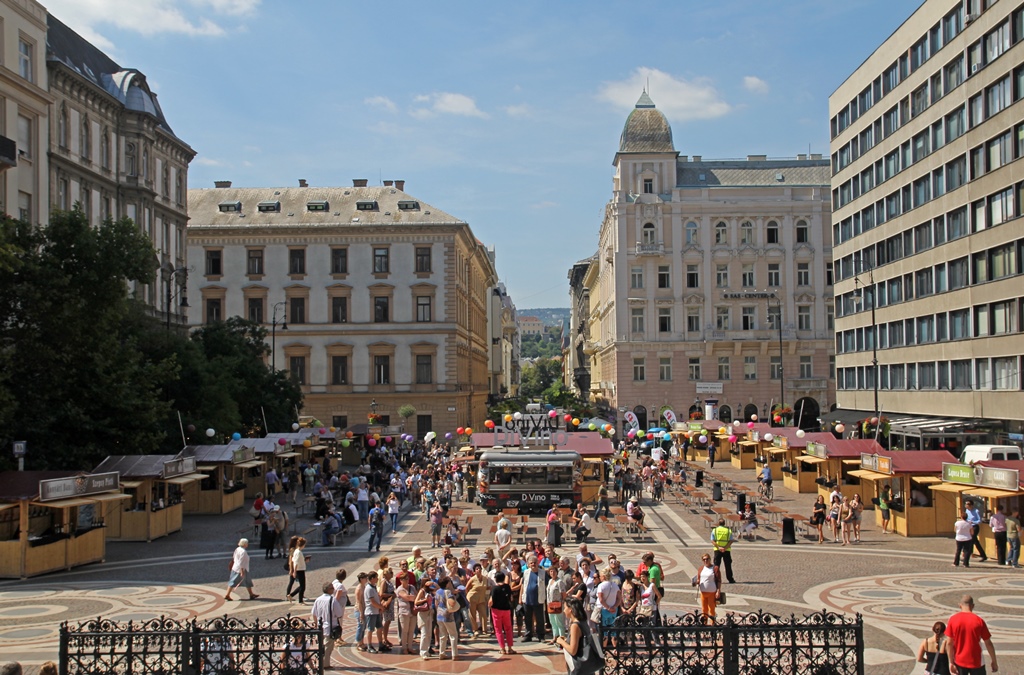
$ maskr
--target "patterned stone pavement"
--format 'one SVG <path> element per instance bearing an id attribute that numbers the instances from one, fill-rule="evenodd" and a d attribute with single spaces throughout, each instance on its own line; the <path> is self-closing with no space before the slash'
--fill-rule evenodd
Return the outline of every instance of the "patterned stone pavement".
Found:
<path id="1" fill-rule="evenodd" d="M 865 620 L 867 675 L 905 675 L 924 671 L 912 658 L 934 621 L 948 619 L 962 593 L 971 593 L 993 633 L 1002 673 L 1024 673 L 1024 575 L 1015 570 L 977 563 L 969 570 L 951 568 L 952 543 L 945 539 L 910 539 L 876 532 L 871 518 L 865 518 L 862 544 L 846 547 L 799 537 L 797 545 L 781 545 L 776 531 L 760 528 L 757 540 L 733 545 L 736 584 L 730 586 L 729 610 L 803 614 L 823 610 L 861 613 Z M 286 580 L 280 559 L 265 560 L 259 551 L 250 548 L 259 601 L 223 600 L 227 563 L 238 537 L 251 534 L 251 519 L 241 511 L 218 517 L 187 517 L 184 531 L 149 544 L 108 544 L 107 562 L 33 580 L 0 582 L 0 662 L 15 658 L 32 667 L 55 657 L 59 623 L 97 617 L 136 621 L 160 617 L 205 618 L 227 614 L 249 619 L 308 614 L 309 608 L 283 600 Z M 613 538 L 599 529 L 589 547 L 601 557 L 612 551 L 633 568 L 644 550 L 654 550 L 666 568 L 666 611 L 693 611 L 697 602 L 689 583 L 701 553 L 709 549 L 703 516 L 676 504 L 648 505 L 653 527 L 650 539 L 637 540 L 621 532 Z M 499 657 L 494 644 L 480 639 L 461 645 L 459 662 L 420 659 L 392 654 L 366 655 L 347 647 L 335 659 L 349 672 L 532 673 L 565 672 L 561 654 L 543 644 L 517 644 L 515 657 Z M 379 554 L 367 555 L 365 536 L 325 549 L 313 541 L 307 550 L 313 557 L 308 574 L 309 597 L 342 566 L 354 581 L 355 573 L 374 564 Z M 416 543 L 431 551 L 423 515 L 404 513 L 399 534 L 385 536 L 381 554 L 404 557 Z M 775 503 L 792 513 L 809 513 L 813 495 L 794 495 L 780 488 Z M 489 518 L 476 511 L 476 520 L 489 523 L 482 534 L 478 521 L 467 543 L 475 554 L 490 545 Z M 741 473 L 720 465 L 715 469 L 733 480 L 752 483 L 753 471 Z M 354 620 L 348 616 L 344 638 L 353 641 Z M 309 527 L 310 517 L 297 518 L 299 533 Z"/>

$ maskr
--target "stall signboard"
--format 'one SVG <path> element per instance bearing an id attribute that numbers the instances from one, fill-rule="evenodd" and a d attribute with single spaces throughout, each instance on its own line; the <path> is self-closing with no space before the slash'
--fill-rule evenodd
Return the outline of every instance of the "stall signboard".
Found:
<path id="1" fill-rule="evenodd" d="M 161 474 L 161 478 L 167 479 L 196 472 L 196 457 L 182 457 L 164 462 L 163 468 Z"/>
<path id="2" fill-rule="evenodd" d="M 806 455 L 823 458 L 827 458 L 827 450 L 824 444 L 819 443 L 811 441 L 813 442 L 808 442 L 804 452 Z"/>
<path id="3" fill-rule="evenodd" d="M 703 429 L 703 422 L 690 422 L 688 425 L 688 429 L 691 433 L 694 432 L 701 432 Z"/>
<path id="4" fill-rule="evenodd" d="M 367 428 L 366 436 L 372 438 L 376 434 L 383 436 L 386 432 L 384 425 L 376 424 L 370 424 Z"/>
<path id="5" fill-rule="evenodd" d="M 772 443 L 774 447 L 779 448 L 785 450 L 789 450 L 789 445 L 788 438 L 784 436 L 779 436 L 777 435 L 773 437 Z"/>
<path id="6" fill-rule="evenodd" d="M 232 464 L 240 464 L 246 462 L 255 460 L 255 450 L 253 447 L 241 446 L 241 447 L 234 449 L 232 453 Z"/>
<path id="7" fill-rule="evenodd" d="M 944 482 L 1015 491 L 1019 490 L 1019 470 L 967 465 L 954 463 L 942 463 L 942 477 Z"/>
<path id="8" fill-rule="evenodd" d="M 39 482 L 39 501 L 44 502 L 101 493 L 120 489 L 120 472 L 110 472 L 99 474 L 86 474 L 64 478 L 44 480 Z"/>
<path id="9" fill-rule="evenodd" d="M 867 453 L 861 453 L 860 462 L 860 468 L 874 471 L 880 473 L 892 475 L 892 463 L 890 457 Z"/>

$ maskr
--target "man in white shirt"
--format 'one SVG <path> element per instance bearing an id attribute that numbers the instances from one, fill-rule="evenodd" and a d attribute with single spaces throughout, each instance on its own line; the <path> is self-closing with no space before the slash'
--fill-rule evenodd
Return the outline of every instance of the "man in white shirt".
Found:
<path id="1" fill-rule="evenodd" d="M 837 483 L 837 485 L 830 494 L 828 502 L 830 504 L 835 503 L 836 497 L 841 503 L 843 496 Z"/>
<path id="2" fill-rule="evenodd" d="M 325 651 L 324 662 L 325 670 L 339 670 L 332 664 L 332 657 L 335 645 L 335 639 L 331 637 L 332 628 L 336 625 L 340 635 L 341 625 L 344 609 L 334 596 L 335 591 L 333 583 L 329 581 L 324 584 L 322 588 L 323 593 L 314 601 L 310 616 L 314 621 L 318 620 L 321 622 L 324 638 Z"/>

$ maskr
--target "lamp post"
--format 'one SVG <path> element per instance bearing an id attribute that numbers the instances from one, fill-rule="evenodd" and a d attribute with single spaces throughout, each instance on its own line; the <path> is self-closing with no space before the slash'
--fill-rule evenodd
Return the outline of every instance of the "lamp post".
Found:
<path id="1" fill-rule="evenodd" d="M 283 301 L 274 304 L 272 308 L 272 370 L 276 373 L 276 333 L 278 309 L 282 309 L 282 330 L 287 330 L 287 326 L 286 311 L 287 303 Z"/>
<path id="2" fill-rule="evenodd" d="M 879 381 L 877 349 L 876 297 L 876 289 L 873 277 L 873 269 L 867 270 L 869 275 L 868 286 L 870 290 L 871 332 L 872 346 L 873 403 L 873 411 L 876 416 L 880 415 L 879 402 Z M 865 297 L 865 290 L 858 276 L 855 277 L 854 301 L 860 303 L 863 308 L 863 303 L 867 301 Z M 863 260 L 857 257 L 858 267 L 862 266 Z"/>
<path id="3" fill-rule="evenodd" d="M 781 299 L 774 292 L 769 295 L 769 300 L 774 299 L 778 310 L 775 319 L 777 325 L 780 356 L 779 370 L 780 388 L 780 393 L 779 408 L 784 408 L 784 360 L 783 339 L 782 316 L 782 306 Z"/>
<path id="4" fill-rule="evenodd" d="M 179 308 L 188 308 L 187 291 L 188 268 L 183 266 L 175 268 L 169 265 L 165 269 L 168 276 L 166 287 L 166 301 L 165 305 L 166 313 L 166 329 L 169 331 L 171 327 L 171 307 L 172 301 L 175 296 L 180 295 L 181 299 L 179 304 Z M 179 276 L 183 277 L 177 292 L 172 293 L 172 287 Z"/>
<path id="5" fill-rule="evenodd" d="M 371 410 L 374 415 L 376 415 L 376 410 L 378 405 L 374 398 L 372 399 L 370 404 Z"/>

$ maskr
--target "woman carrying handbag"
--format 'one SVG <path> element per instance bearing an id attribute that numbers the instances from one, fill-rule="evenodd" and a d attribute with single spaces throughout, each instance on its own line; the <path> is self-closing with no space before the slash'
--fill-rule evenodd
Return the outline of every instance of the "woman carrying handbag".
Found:
<path id="1" fill-rule="evenodd" d="M 932 625 L 933 634 L 922 642 L 917 653 L 917 661 L 926 664 L 925 672 L 929 675 L 949 675 L 949 662 L 946 648 L 945 623 L 939 621 Z"/>
<path id="2" fill-rule="evenodd" d="M 604 654 L 600 646 L 593 636 L 587 623 L 587 617 L 582 603 L 578 600 L 571 598 L 565 601 L 566 615 L 570 622 L 568 632 L 568 637 L 563 636 L 557 637 L 557 644 L 562 648 L 567 667 L 567 675 L 594 675 L 598 673 L 603 673 L 604 663 Z"/>

